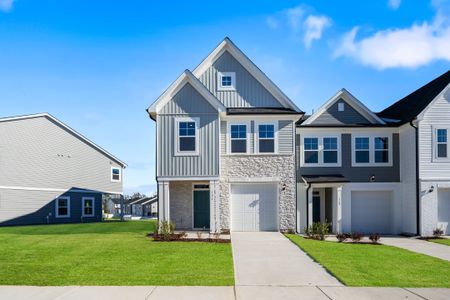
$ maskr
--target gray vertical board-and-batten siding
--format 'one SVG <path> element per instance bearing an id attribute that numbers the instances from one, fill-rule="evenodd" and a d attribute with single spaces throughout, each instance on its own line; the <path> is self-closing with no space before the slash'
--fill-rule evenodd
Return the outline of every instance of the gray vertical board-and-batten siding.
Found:
<path id="1" fill-rule="evenodd" d="M 362 124 L 370 124 L 370 122 L 343 99 L 341 98 L 334 103 L 325 111 L 312 122 L 311 125 L 329 125 Z M 338 111 L 338 103 L 344 103 L 344 111 Z"/>
<path id="2" fill-rule="evenodd" d="M 67 190 L 71 188 L 77 188 L 122 193 L 122 182 L 111 182 L 111 166 L 120 167 L 118 163 L 82 140 L 51 119 L 45 116 L 5 121 L 0 122 L 0 186 L 55 189 Z"/>
<path id="3" fill-rule="evenodd" d="M 257 80 L 226 50 L 213 64 L 213 65 L 200 76 L 199 79 L 210 91 L 215 96 L 227 107 L 282 107 L 278 100 Z M 218 72 L 235 72 L 236 87 L 236 91 L 221 91 L 217 89 L 217 84 Z"/>
<path id="4" fill-rule="evenodd" d="M 296 134 L 296 149 L 297 171 L 297 181 L 302 182 L 301 175 L 335 175 L 340 174 L 344 176 L 352 182 L 370 182 L 370 177 L 375 176 L 375 182 L 400 182 L 399 151 L 399 134 L 393 133 L 393 139 L 392 156 L 393 162 L 392 166 L 387 166 L 379 167 L 375 166 L 367 167 L 352 167 L 352 155 L 351 134 L 341 134 L 341 143 L 342 167 L 309 167 L 301 166 L 300 157 L 300 144 L 301 134 Z"/>
<path id="5" fill-rule="evenodd" d="M 178 92 L 161 110 L 157 117 L 158 150 L 157 173 L 157 177 L 185 177 L 218 176 L 219 170 L 219 141 L 218 137 L 219 131 L 219 126 L 218 111 L 205 99 L 187 82 Z M 199 155 L 179 156 L 175 156 L 176 136 L 176 132 L 175 121 L 177 117 L 184 117 L 199 118 Z"/>

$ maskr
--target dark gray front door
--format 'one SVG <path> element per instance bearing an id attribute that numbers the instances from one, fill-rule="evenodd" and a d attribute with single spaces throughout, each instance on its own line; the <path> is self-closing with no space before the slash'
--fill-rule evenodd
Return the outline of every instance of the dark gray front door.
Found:
<path id="1" fill-rule="evenodd" d="M 193 207 L 194 213 L 194 228 L 199 228 L 210 229 L 210 194 L 209 190 L 194 190 L 194 195 L 193 199 L 194 203 Z"/>
<path id="2" fill-rule="evenodd" d="M 320 210 L 320 206 L 321 198 L 319 193 L 313 195 L 313 222 L 320 222 L 320 214 L 321 216 Z"/>

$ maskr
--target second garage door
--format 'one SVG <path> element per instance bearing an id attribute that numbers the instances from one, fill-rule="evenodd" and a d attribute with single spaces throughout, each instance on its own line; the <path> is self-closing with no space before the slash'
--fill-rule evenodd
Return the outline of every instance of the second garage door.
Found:
<path id="1" fill-rule="evenodd" d="M 392 191 L 353 191 L 351 194 L 351 224 L 352 232 L 369 233 L 392 234 Z"/>
<path id="2" fill-rule="evenodd" d="M 277 212 L 277 184 L 231 184 L 231 231 L 275 231 L 278 229 Z"/>
<path id="3" fill-rule="evenodd" d="M 444 234 L 446 235 L 450 235 L 450 225 L 449 227 L 450 219 L 450 189 L 439 189 L 438 192 L 438 222 L 439 222 L 438 226 L 444 230 Z"/>

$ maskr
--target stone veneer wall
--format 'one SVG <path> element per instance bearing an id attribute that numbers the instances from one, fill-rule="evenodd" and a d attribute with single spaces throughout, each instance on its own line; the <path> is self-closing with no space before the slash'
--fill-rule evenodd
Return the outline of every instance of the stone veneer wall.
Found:
<path id="1" fill-rule="evenodd" d="M 231 155 L 229 156 L 221 156 L 220 177 L 220 219 L 221 229 L 230 229 L 230 211 L 229 207 L 230 195 L 230 178 L 240 178 L 248 180 L 252 178 L 265 177 L 280 177 L 279 192 L 279 230 L 295 229 L 296 207 L 296 190 L 295 167 L 295 160 L 294 155 L 260 155 L 256 156 L 242 155 Z M 285 191 L 282 190 L 282 184 L 285 184 Z"/>

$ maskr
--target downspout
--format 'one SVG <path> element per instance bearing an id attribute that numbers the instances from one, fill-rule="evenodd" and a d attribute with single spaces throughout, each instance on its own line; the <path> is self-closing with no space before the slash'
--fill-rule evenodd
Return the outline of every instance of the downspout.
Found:
<path id="1" fill-rule="evenodd" d="M 420 234 L 420 193 L 419 166 L 419 140 L 418 127 L 413 124 L 413 120 L 409 122 L 410 126 L 414 128 L 415 130 L 415 147 L 416 155 L 415 159 L 416 183 L 416 235 L 419 236 Z"/>
<path id="2" fill-rule="evenodd" d="M 157 228 L 155 228 L 156 232 L 160 231 L 158 227 L 160 223 L 160 199 L 159 194 L 160 196 L 159 189 L 159 185 L 157 179 L 157 171 L 158 159 L 157 152 L 158 154 L 157 148 L 158 146 L 156 142 L 155 144 L 155 174 L 157 185 L 156 184 L 157 189 L 156 193 L 157 197 Z M 154 121 L 155 121 L 155 135 L 156 141 L 158 140 L 157 137 L 158 132 L 157 127 L 157 121 L 155 117 L 154 119 L 148 110 L 147 108 L 146 111 L 147 112 L 150 119 Z"/>

